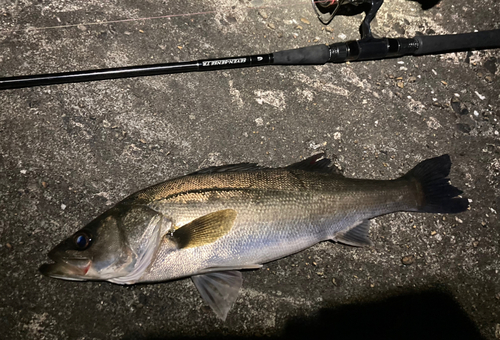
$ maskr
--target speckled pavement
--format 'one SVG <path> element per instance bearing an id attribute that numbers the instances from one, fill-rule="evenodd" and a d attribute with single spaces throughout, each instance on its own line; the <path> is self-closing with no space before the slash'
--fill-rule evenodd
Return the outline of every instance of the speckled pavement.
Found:
<path id="1" fill-rule="evenodd" d="M 277 66 L 39 87 L 0 92 L 0 339 L 147 339 L 213 337 L 246 339 L 265 335 L 275 338 L 382 339 L 500 339 L 500 224 L 500 122 L 500 50 L 483 51 L 320 66 Z M 43 277 L 38 271 L 50 248 L 127 195 L 152 184 L 208 166 L 242 162 L 256 162 L 268 166 L 283 166 L 323 150 L 335 156 L 348 177 L 387 179 L 401 175 L 422 160 L 449 152 L 453 162 L 451 184 L 463 189 L 470 200 L 470 211 L 454 216 L 402 213 L 389 215 L 372 220 L 371 236 L 375 248 L 363 249 L 325 242 L 298 254 L 265 265 L 261 270 L 245 272 L 242 293 L 223 324 L 204 303 L 190 280 L 122 287 L 111 283 L 62 281 Z M 6 76 L 203 59 L 263 53 L 357 38 L 362 16 L 338 17 L 325 29 L 316 18 L 309 1 L 245 0 L 198 1 L 164 0 L 110 1 L 42 0 L 3 0 L 0 4 L 0 76 Z M 500 4 L 497 0 L 444 1 L 425 12 L 415 1 L 387 0 L 372 26 L 376 35 L 389 37 L 457 33 L 499 28 Z"/>

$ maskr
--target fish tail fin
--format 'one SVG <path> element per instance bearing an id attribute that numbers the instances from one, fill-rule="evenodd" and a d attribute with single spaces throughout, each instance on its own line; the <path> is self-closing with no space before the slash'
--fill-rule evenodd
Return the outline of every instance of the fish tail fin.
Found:
<path id="1" fill-rule="evenodd" d="M 463 192 L 450 184 L 448 176 L 451 168 L 451 163 L 450 156 L 446 154 L 441 156 L 425 160 L 418 164 L 401 178 L 409 180 L 416 181 L 417 185 L 418 199 L 418 207 L 417 211 L 421 212 L 438 213 L 458 213 L 467 210 L 469 204 L 467 198 L 456 197 Z"/>

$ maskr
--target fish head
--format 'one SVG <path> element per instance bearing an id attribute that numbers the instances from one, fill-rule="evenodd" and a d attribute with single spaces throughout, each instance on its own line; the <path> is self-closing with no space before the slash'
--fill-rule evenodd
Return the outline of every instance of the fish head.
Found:
<path id="1" fill-rule="evenodd" d="M 55 278 L 75 281 L 96 280 L 108 280 L 112 282 L 116 279 L 129 277 L 132 272 L 138 275 L 137 271 L 145 269 L 149 263 L 160 241 L 160 233 L 166 222 L 162 215 L 144 206 L 122 206 L 118 205 L 100 216 L 62 242 L 50 251 L 48 257 L 55 263 L 43 264 L 40 268 L 41 273 L 47 276 Z"/>

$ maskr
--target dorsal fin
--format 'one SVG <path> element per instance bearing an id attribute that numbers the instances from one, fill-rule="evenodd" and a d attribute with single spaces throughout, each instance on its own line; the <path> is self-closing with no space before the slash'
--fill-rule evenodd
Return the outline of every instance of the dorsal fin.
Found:
<path id="1" fill-rule="evenodd" d="M 342 175 L 342 172 L 340 168 L 334 164 L 332 164 L 332 160 L 328 158 L 325 158 L 325 153 L 318 153 L 299 162 L 286 166 L 285 169 L 296 169 L 306 171 L 318 172 Z M 230 172 L 240 172 L 260 170 L 265 169 L 269 169 L 268 167 L 260 166 L 256 163 L 241 163 L 237 164 L 214 166 L 199 170 L 189 174 L 188 175 L 208 174 Z M 337 159 L 334 155 L 332 158 Z"/>
<path id="2" fill-rule="evenodd" d="M 255 170 L 264 169 L 265 167 L 260 166 L 255 163 L 240 163 L 238 164 L 226 165 L 218 166 L 214 166 L 199 170 L 189 174 L 189 175 L 204 174 L 218 173 L 227 172 L 238 172 L 251 171 Z"/>
<path id="3" fill-rule="evenodd" d="M 325 157 L 325 153 L 318 153 L 299 162 L 290 165 L 285 168 L 288 169 L 296 169 L 306 171 L 327 173 L 331 173 L 335 174 L 342 175 L 341 171 L 337 166 L 333 165 L 331 160 Z"/>

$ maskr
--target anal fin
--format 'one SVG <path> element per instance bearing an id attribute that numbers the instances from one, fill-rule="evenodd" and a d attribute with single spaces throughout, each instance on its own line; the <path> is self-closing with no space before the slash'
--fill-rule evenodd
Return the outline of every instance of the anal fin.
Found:
<path id="1" fill-rule="evenodd" d="M 200 293 L 203 299 L 212 309 L 219 318 L 225 321 L 228 313 L 236 300 L 243 281 L 241 272 L 237 271 L 225 271 L 221 272 L 216 272 L 192 276 L 192 280 Z"/>
<path id="2" fill-rule="evenodd" d="M 335 237 L 335 241 L 337 241 L 348 245 L 361 247 L 362 246 L 371 246 L 373 245 L 369 237 L 369 232 L 370 224 L 369 220 L 363 220 L 358 224 L 345 232 L 338 233 Z"/>
<path id="3" fill-rule="evenodd" d="M 228 266 L 210 267 L 203 270 L 200 274 L 204 274 L 216 272 L 234 271 L 245 270 L 254 270 L 262 268 L 263 264 L 248 264 L 246 265 L 232 266 Z"/>

